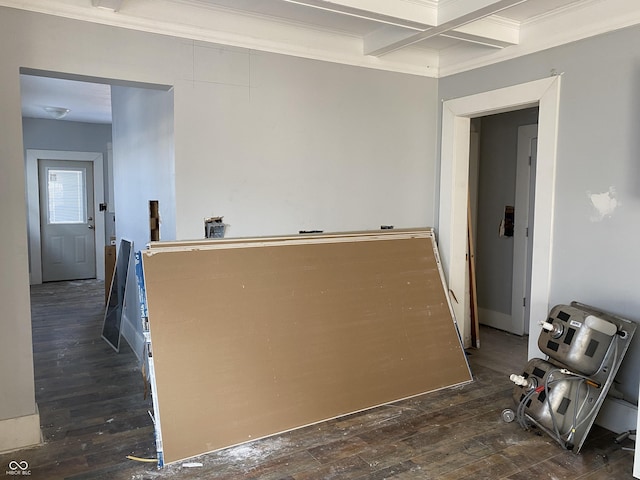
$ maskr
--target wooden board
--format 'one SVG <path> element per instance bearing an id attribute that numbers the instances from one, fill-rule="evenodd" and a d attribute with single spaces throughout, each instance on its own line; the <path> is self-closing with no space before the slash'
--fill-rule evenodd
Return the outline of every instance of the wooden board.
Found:
<path id="1" fill-rule="evenodd" d="M 295 243 L 322 242 L 332 239 L 356 238 L 356 240 L 384 238 L 388 238 L 389 230 L 381 230 L 377 231 L 355 231 L 286 235 L 257 237 L 244 237 L 213 239 L 182 240 L 174 241 L 152 241 L 148 243 L 147 249 L 152 250 L 159 249 L 163 251 L 167 251 L 171 249 L 201 249 L 211 245 L 217 248 L 222 244 L 246 245 L 250 243 L 255 243 L 262 244 L 272 242 L 283 244 L 291 240 Z M 392 234 L 397 237 L 404 234 L 415 235 L 418 230 L 406 228 L 407 229 L 393 229 Z M 433 236 L 433 230 L 429 228 L 419 230 L 428 235 Z"/>
<path id="2" fill-rule="evenodd" d="M 467 237 L 468 245 L 468 264 L 470 288 L 470 313 L 471 337 L 472 347 L 480 349 L 480 333 L 477 294 L 476 274 L 475 267 L 476 263 L 475 258 L 475 246 L 471 217 L 471 206 L 469 202 L 468 209 L 468 233 Z"/>
<path id="3" fill-rule="evenodd" d="M 113 273 L 115 268 L 116 258 L 116 249 L 115 245 L 109 245 L 105 247 L 105 305 L 107 304 L 111 288 L 111 284 L 113 279 Z"/>
<path id="4" fill-rule="evenodd" d="M 430 391 L 472 380 L 444 291 L 431 230 L 339 236 L 324 235 L 267 241 L 205 242 L 185 248 L 154 248 L 143 253 L 143 260 L 155 378 L 156 416 L 161 425 L 164 462 L 169 463 L 196 455 Z"/>

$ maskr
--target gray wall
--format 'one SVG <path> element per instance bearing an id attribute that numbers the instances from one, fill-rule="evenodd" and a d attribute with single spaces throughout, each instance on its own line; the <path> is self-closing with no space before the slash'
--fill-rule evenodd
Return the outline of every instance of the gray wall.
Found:
<path id="1" fill-rule="evenodd" d="M 176 231 L 173 126 L 173 92 L 169 91 L 113 86 L 112 91 L 114 195 L 116 216 L 116 232 L 118 249 L 122 238 L 133 242 L 133 251 L 143 250 L 150 239 L 149 200 L 157 200 L 160 208 L 161 223 L 160 228 L 161 240 L 176 240 Z M 121 329 L 122 334 L 139 358 L 142 360 L 143 338 L 133 254 L 129 266 Z"/>
<path id="2" fill-rule="evenodd" d="M 505 205 L 515 206 L 516 167 L 518 131 L 519 126 L 537 123 L 537 108 L 533 108 L 483 117 L 481 120 L 478 189 L 478 203 L 476 245 L 476 263 L 478 306 L 484 309 L 511 315 L 513 269 L 514 237 L 498 237 L 499 221 L 503 218 Z"/>
<path id="3" fill-rule="evenodd" d="M 436 80 L 259 52 L 217 47 L 196 43 L 196 79 L 189 85 L 175 90 L 176 112 L 176 187 L 178 236 L 182 238 L 201 238 L 204 217 L 224 215 L 228 236 L 238 236 L 295 233 L 300 230 L 318 229 L 332 231 L 379 228 L 383 223 L 402 227 L 429 225 L 434 221 L 436 110 Z M 180 141 L 179 125 L 189 125 L 192 142 Z"/>
<path id="4" fill-rule="evenodd" d="M 439 83 L 439 96 L 445 100 L 547 77 L 554 70 L 563 75 L 560 96 L 558 143 L 552 252 L 551 305 L 577 300 L 640 322 L 640 297 L 638 290 L 637 273 L 640 269 L 638 242 L 640 235 L 640 111 L 640 50 L 627 46 L 640 44 L 640 27 L 634 27 L 442 79 Z M 640 334 L 634 340 L 618 377 L 626 399 L 637 404 L 639 381 L 637 367 L 640 363 Z M 591 202 L 591 194 L 606 194 L 612 190 L 619 205 L 610 215 L 602 218 Z"/>
<path id="5" fill-rule="evenodd" d="M 0 420 L 35 412 L 30 319 L 25 195 L 19 73 L 21 67 L 93 77 L 174 86 L 174 114 L 176 238 L 201 238 L 205 216 L 224 215 L 233 236 L 293 232 L 305 228 L 343 230 L 378 227 L 382 224 L 421 226 L 433 224 L 435 211 L 436 162 L 437 80 L 235 49 L 159 35 L 121 29 L 0 7 L 0 110 L 0 220 L 6 233 L 0 255 L 0 301 L 5 307 L 0 325 L 0 366 L 0 384 L 13 387 L 0 390 Z"/>
<path id="6" fill-rule="evenodd" d="M 111 124 L 99 124 L 35 118 L 22 118 L 24 142 L 24 149 L 33 149 L 78 151 L 97 152 L 102 153 L 106 165 L 107 153 L 107 143 L 111 142 Z M 105 167 L 105 180 L 107 177 L 106 166 Z"/>

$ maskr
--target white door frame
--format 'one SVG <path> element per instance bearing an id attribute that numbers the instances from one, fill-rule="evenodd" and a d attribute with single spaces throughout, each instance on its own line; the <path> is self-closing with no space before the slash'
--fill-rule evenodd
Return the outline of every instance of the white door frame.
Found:
<path id="1" fill-rule="evenodd" d="M 538 157 L 535 192 L 535 212 L 533 222 L 530 328 L 528 355 L 532 358 L 538 356 L 537 339 L 541 328 L 537 322 L 546 319 L 549 309 L 555 180 L 560 84 L 561 76 L 555 76 L 531 82 L 450 100 L 443 102 L 441 157 L 440 197 L 438 242 L 444 270 L 450 289 L 459 301 L 452 301 L 455 319 L 464 319 L 466 299 L 464 295 L 466 263 L 467 213 L 469 162 L 470 118 L 504 112 L 539 105 Z M 470 344 L 470 327 L 463 320 L 458 326 L 465 345 Z"/>
<path id="2" fill-rule="evenodd" d="M 26 154 L 26 178 L 29 248 L 30 285 L 42 283 L 41 247 L 40 216 L 38 172 L 38 159 L 78 161 L 88 161 L 93 163 L 94 199 L 94 204 L 96 263 L 96 275 L 98 279 L 104 280 L 104 261 L 105 231 L 104 212 L 99 210 L 99 205 L 104 202 L 103 159 L 102 153 L 27 149 Z"/>

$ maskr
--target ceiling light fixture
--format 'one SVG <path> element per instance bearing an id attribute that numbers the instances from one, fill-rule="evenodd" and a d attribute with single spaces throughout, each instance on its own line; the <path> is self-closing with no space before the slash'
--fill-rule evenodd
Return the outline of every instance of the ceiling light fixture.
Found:
<path id="1" fill-rule="evenodd" d="M 92 0 L 92 5 L 98 8 L 110 10 L 116 13 L 121 7 L 124 0 Z"/>
<path id="2" fill-rule="evenodd" d="M 60 107 L 45 106 L 43 108 L 49 115 L 50 116 L 55 119 L 61 119 L 67 116 L 71 109 Z"/>

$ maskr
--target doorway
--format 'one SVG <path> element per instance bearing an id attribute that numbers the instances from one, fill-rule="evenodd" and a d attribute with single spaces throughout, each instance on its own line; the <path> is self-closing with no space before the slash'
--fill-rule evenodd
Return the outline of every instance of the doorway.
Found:
<path id="1" fill-rule="evenodd" d="M 527 260 L 528 244 L 529 219 L 533 204 L 529 197 L 530 187 L 535 184 L 535 178 L 530 175 L 530 169 L 535 168 L 535 161 L 531 162 L 531 143 L 537 135 L 538 107 L 473 118 L 472 126 L 479 138 L 476 155 L 471 154 L 469 188 L 473 234 L 475 246 L 477 297 L 479 323 L 521 336 L 528 330 L 526 310 L 528 302 L 528 279 L 530 275 L 530 264 Z"/>
<path id="2" fill-rule="evenodd" d="M 532 358 L 540 354 L 536 343 L 540 328 L 535 319 L 545 319 L 548 312 L 551 266 L 552 221 L 553 217 L 559 100 L 561 76 L 555 76 L 535 81 L 450 100 L 443 102 L 438 235 L 443 267 L 449 288 L 460 301 L 452 303 L 456 319 L 463 319 L 466 306 L 464 292 L 467 266 L 466 262 L 470 119 L 474 117 L 539 105 L 538 160 L 535 177 L 536 212 L 533 220 L 534 230 L 532 243 L 531 292 L 528 357 Z M 471 344 L 471 325 L 460 321 L 458 326 L 466 348 Z"/>
<path id="3" fill-rule="evenodd" d="M 93 207 L 86 207 L 86 221 L 82 229 L 91 230 L 94 240 L 92 252 L 86 251 L 87 260 L 79 263 L 92 263 L 95 270 L 93 278 L 104 279 L 104 262 L 105 232 L 104 211 L 100 210 L 99 206 L 104 196 L 103 165 L 103 153 L 42 150 L 28 149 L 26 159 L 27 204 L 28 216 L 30 284 L 39 284 L 45 281 L 52 281 L 43 279 L 43 257 L 45 257 L 43 250 L 43 232 L 41 226 L 41 216 L 47 214 L 41 206 L 41 198 L 39 184 L 39 161 L 56 162 L 62 161 L 69 171 L 75 171 L 77 166 L 90 164 L 91 168 L 83 175 L 90 175 L 89 179 L 93 185 L 93 193 L 89 200 Z M 84 248 L 89 248 L 85 242 Z M 59 246 L 62 241 L 57 240 Z M 94 228 L 88 229 L 91 224 Z M 80 278 L 92 278 L 81 276 Z M 60 247 L 56 249 L 61 252 Z"/>
<path id="4" fill-rule="evenodd" d="M 92 162 L 38 159 L 40 209 L 42 282 L 69 280 L 96 278 L 95 246 L 95 228 L 93 190 L 93 167 Z"/>

